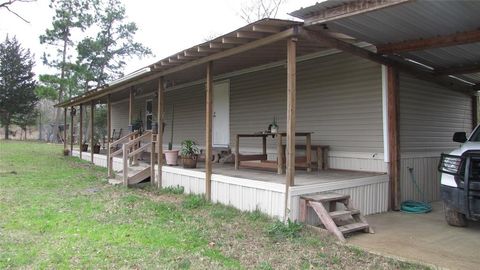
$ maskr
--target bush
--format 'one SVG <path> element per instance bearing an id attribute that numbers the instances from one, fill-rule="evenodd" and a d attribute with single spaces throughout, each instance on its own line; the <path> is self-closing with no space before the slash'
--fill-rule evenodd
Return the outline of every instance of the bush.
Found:
<path id="1" fill-rule="evenodd" d="M 205 205 L 206 203 L 206 201 L 204 197 L 200 195 L 188 195 L 182 203 L 182 205 L 184 208 L 191 209 L 195 209 Z"/>
<path id="2" fill-rule="evenodd" d="M 289 218 L 286 223 L 283 222 L 278 220 L 276 221 L 267 228 L 267 232 L 270 237 L 277 239 L 294 238 L 299 236 L 299 234 L 303 227 L 303 225 L 295 221 L 292 222 Z"/>
<path id="3" fill-rule="evenodd" d="M 176 185 L 178 186 L 171 186 L 163 188 L 162 190 L 164 193 L 177 194 L 183 194 L 184 192 L 184 187 L 182 186 Z"/>

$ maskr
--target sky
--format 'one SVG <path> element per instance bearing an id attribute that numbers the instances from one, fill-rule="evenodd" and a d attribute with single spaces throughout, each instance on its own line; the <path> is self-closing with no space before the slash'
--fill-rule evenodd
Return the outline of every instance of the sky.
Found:
<path id="1" fill-rule="evenodd" d="M 139 29 L 135 37 L 140 42 L 151 49 L 154 56 L 142 59 L 128 59 L 124 74 L 132 72 L 185 49 L 204 42 L 207 38 L 221 35 L 232 31 L 246 24 L 238 15 L 243 3 L 250 0 L 205 0 L 201 1 L 187 0 L 123 0 L 129 21 L 135 22 Z M 39 43 L 39 36 L 45 32 L 51 25 L 51 21 L 54 13 L 49 7 L 50 0 L 37 0 L 36 2 L 26 3 L 16 3 L 10 8 L 20 14 L 31 23 L 26 23 L 4 9 L 0 9 L 0 39 L 3 43 L 6 36 L 16 36 L 24 48 L 29 48 L 35 55 L 36 60 L 35 73 L 40 74 L 52 72 L 42 64 L 41 58 L 46 46 Z M 287 19 L 293 19 L 288 13 L 303 7 L 310 6 L 321 0 L 289 0 L 281 6 L 276 18 Z"/>

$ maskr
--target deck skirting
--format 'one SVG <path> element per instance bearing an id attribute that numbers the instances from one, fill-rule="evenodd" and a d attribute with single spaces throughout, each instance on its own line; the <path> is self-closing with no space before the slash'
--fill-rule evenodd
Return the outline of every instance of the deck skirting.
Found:
<path id="1" fill-rule="evenodd" d="M 253 211 L 258 210 L 267 215 L 274 218 L 283 219 L 284 213 L 285 185 L 281 183 L 276 183 L 212 173 L 212 191 L 211 196 L 212 202 L 231 206 L 243 211 Z M 291 187 L 289 191 L 288 214 L 290 219 L 294 220 L 298 219 L 299 209 L 299 199 L 301 195 L 329 191 L 351 195 L 354 206 L 366 215 L 384 212 L 388 211 L 388 176 L 384 175 L 339 181 L 298 186 Z M 197 170 L 191 170 L 180 167 L 162 166 L 162 187 L 170 187 L 183 186 L 185 194 L 205 194 L 205 172 Z M 107 159 L 105 155 L 94 154 L 94 163 L 99 166 L 107 167 Z M 113 161 L 114 171 L 120 171 L 123 167 L 123 159 L 114 157 Z M 309 213 L 307 220 L 311 225 L 317 223 L 316 217 L 313 213 Z M 90 162 L 90 153 L 84 152 L 81 158 Z M 78 150 L 73 150 L 73 156 L 79 156 Z M 158 172 L 157 165 L 154 171 Z"/>

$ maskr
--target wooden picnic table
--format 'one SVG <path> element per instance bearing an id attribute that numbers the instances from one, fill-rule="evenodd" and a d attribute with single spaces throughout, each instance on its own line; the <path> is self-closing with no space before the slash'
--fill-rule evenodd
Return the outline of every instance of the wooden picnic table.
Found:
<path id="1" fill-rule="evenodd" d="M 267 137 L 271 136 L 276 138 L 277 142 L 277 174 L 283 174 L 284 158 L 283 137 L 287 137 L 287 133 L 283 132 L 281 133 L 264 133 L 242 134 L 236 134 L 235 155 L 235 169 L 238 170 L 240 165 L 240 161 L 251 161 L 255 160 L 266 161 L 267 159 L 266 143 Z M 240 138 L 262 138 L 262 154 L 247 154 L 249 155 L 240 154 Z M 308 172 L 312 171 L 311 170 L 311 134 L 314 132 L 299 132 L 295 133 L 295 137 L 305 137 L 306 142 L 305 144 L 306 148 L 305 153 L 306 151 L 305 163 Z"/>

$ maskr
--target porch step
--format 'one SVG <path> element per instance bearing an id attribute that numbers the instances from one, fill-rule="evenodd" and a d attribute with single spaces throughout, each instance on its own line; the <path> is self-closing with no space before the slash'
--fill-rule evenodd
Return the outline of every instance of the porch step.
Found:
<path id="1" fill-rule="evenodd" d="M 350 210 L 341 210 L 337 211 L 329 212 L 330 217 L 333 219 L 347 217 L 356 215 L 360 214 L 360 211 L 357 209 L 352 209 Z"/>
<path id="2" fill-rule="evenodd" d="M 129 166 L 127 174 L 128 174 L 128 184 L 131 185 L 139 183 L 144 180 L 151 176 L 150 173 L 151 173 L 149 164 L 138 164 L 140 165 Z M 115 173 L 115 177 L 109 179 L 109 183 L 113 185 L 123 184 L 123 170 Z"/>
<path id="3" fill-rule="evenodd" d="M 373 229 L 370 226 L 359 210 L 353 207 L 349 195 L 334 193 L 328 192 L 330 193 L 322 193 L 302 196 L 300 199 L 300 221 L 305 223 L 307 212 L 309 207 L 313 209 L 319 218 L 320 221 L 327 230 L 332 233 L 341 241 L 346 241 L 344 235 L 352 232 L 361 231 L 372 233 L 374 233 Z M 344 209 L 337 210 L 337 204 L 342 204 Z M 328 208 L 331 211 L 327 211 Z"/>
<path id="4" fill-rule="evenodd" d="M 320 193 L 322 194 L 306 195 L 301 197 L 307 200 L 322 202 L 327 203 L 325 202 L 342 201 L 348 200 L 350 199 L 350 195 L 335 193 Z"/>
<path id="5" fill-rule="evenodd" d="M 345 225 L 338 227 L 339 230 L 344 234 L 367 229 L 369 226 L 369 224 L 358 222 L 360 223 L 353 223 Z"/>

